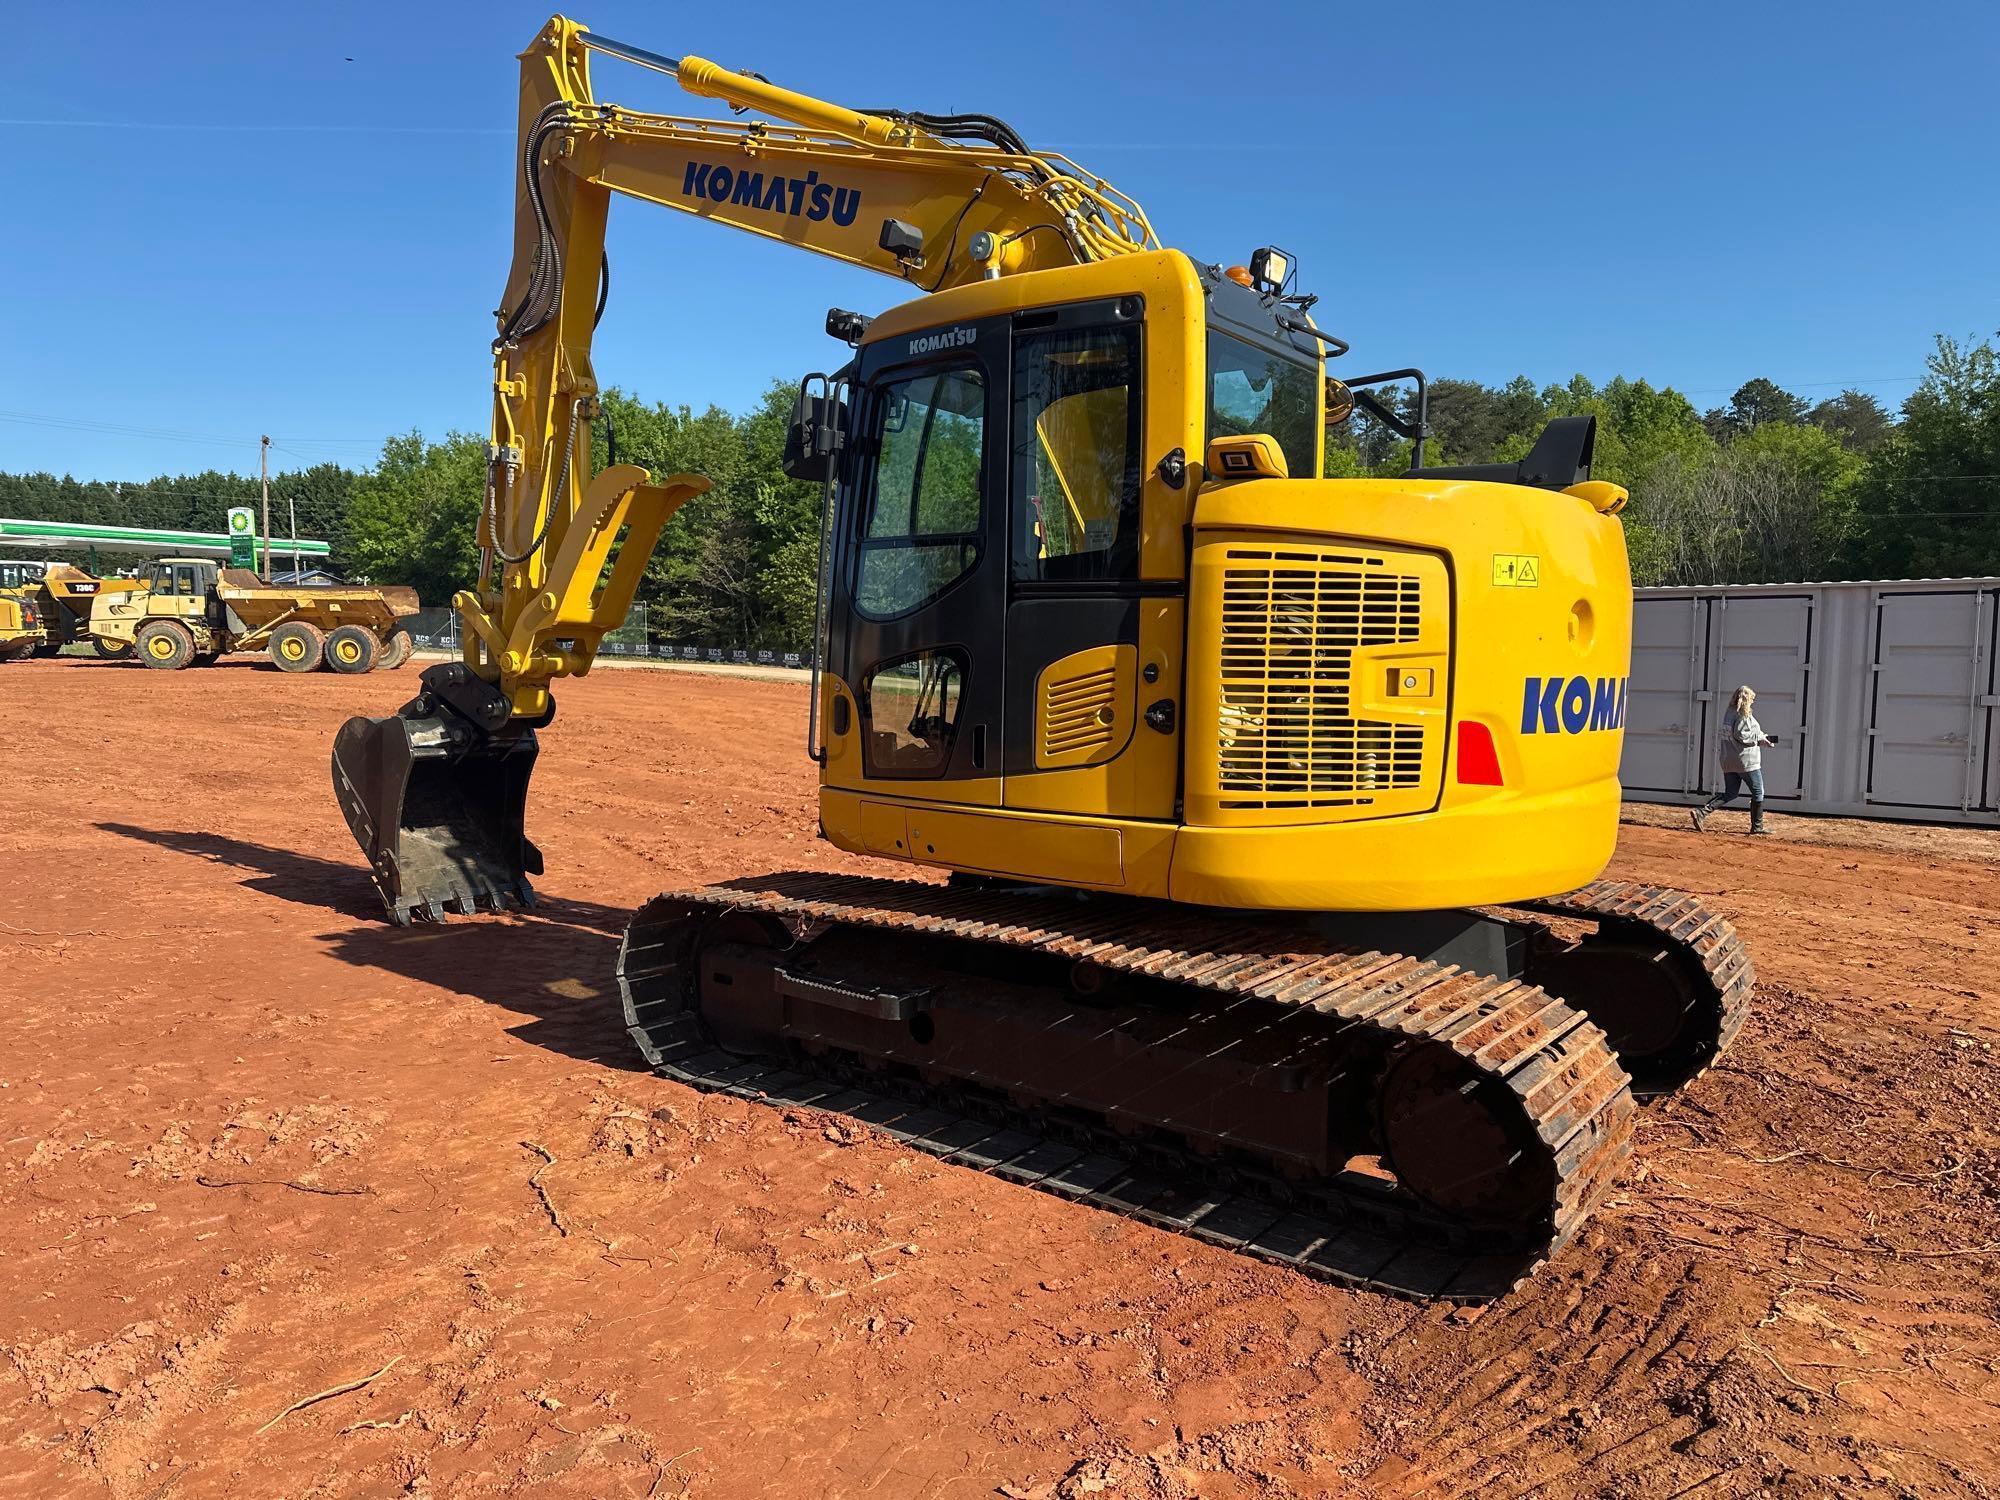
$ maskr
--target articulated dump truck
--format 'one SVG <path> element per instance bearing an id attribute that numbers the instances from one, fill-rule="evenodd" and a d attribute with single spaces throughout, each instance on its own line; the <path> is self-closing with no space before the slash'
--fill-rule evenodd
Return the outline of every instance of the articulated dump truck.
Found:
<path id="1" fill-rule="evenodd" d="M 90 635 L 90 618 L 97 599 L 147 588 L 144 581 L 134 578 L 101 578 L 68 563 L 0 563 L 0 593 L 24 599 L 39 621 L 40 641 L 31 648 L 34 656 L 53 657 L 69 644 L 92 643 L 100 657 L 121 658 L 132 654 L 131 641 Z"/>
<path id="2" fill-rule="evenodd" d="M 282 671 L 306 672 L 322 666 L 344 674 L 401 668 L 413 652 L 413 641 L 403 622 L 420 608 L 415 590 L 399 587 L 268 587 L 249 570 L 225 568 L 203 559 L 162 559 L 137 589 L 98 595 L 90 611 L 89 630 L 106 656 L 135 652 L 145 666 L 165 670 L 179 669 L 226 653 L 263 650 Z"/>

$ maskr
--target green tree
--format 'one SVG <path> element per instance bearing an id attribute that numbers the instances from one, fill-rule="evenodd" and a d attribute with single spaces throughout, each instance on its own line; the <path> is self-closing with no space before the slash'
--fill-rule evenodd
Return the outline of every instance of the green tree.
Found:
<path id="1" fill-rule="evenodd" d="M 799 650 L 810 635 L 814 604 L 812 571 L 816 566 L 819 487 L 787 479 L 780 466 L 794 388 L 776 382 L 751 412 L 739 418 L 712 406 L 704 412 L 646 404 L 618 389 L 607 393 L 603 402 L 617 432 L 619 460 L 641 464 L 660 476 L 678 472 L 700 473 L 712 482 L 709 492 L 688 503 L 668 526 L 647 572 L 639 598 L 649 606 L 648 633 L 657 641 Z M 607 424 L 600 422 L 595 438 L 599 462 L 608 459 Z"/>
<path id="2" fill-rule="evenodd" d="M 1866 453 L 1873 450 L 1893 429 L 1893 419 L 1876 397 L 1854 390 L 1845 390 L 1837 396 L 1823 401 L 1813 408 L 1807 419 L 1812 425 L 1833 434 L 1850 450 Z"/>
<path id="3" fill-rule="evenodd" d="M 1494 451 L 1509 434 L 1508 413 L 1501 393 L 1475 381 L 1442 378 L 1428 383 L 1427 396 L 1428 420 L 1431 431 L 1431 451 L 1427 451 L 1427 462 L 1439 464 L 1475 463 L 1483 461 L 1483 456 Z"/>
<path id="4" fill-rule="evenodd" d="M 85 481 L 46 473 L 0 474 L 0 515 L 19 519 L 224 532 L 229 507 L 260 504 L 260 486 L 256 477 L 214 471 L 156 476 L 143 482 Z M 347 493 L 356 475 L 340 465 L 322 464 L 302 471 L 282 471 L 271 476 L 273 542 L 291 534 L 287 498 L 299 501 L 299 535 L 333 543 L 335 570 L 342 566 L 339 544 Z M 105 553 L 94 560 L 101 569 L 130 564 L 132 555 Z M 63 560 L 91 562 L 85 553 L 73 550 Z"/>
<path id="5" fill-rule="evenodd" d="M 1744 383 L 1732 396 L 1726 418 L 1730 434 L 1748 432 L 1768 423 L 1777 422 L 1795 424 L 1803 420 L 1806 413 L 1806 402 L 1766 378 L 1759 377 Z"/>
<path id="6" fill-rule="evenodd" d="M 474 584 L 478 566 L 476 530 L 486 479 L 486 443 L 470 434 L 454 433 L 433 444 L 414 432 L 386 440 L 375 469 L 354 479 L 341 532 L 341 553 L 354 578 L 381 584 L 411 584 L 426 605 L 447 605 L 455 591 Z M 510 552 L 522 550 L 531 538 L 501 537 Z"/>
<path id="7" fill-rule="evenodd" d="M 1665 453 L 1650 466 L 1634 490 L 1628 524 L 1635 582 L 1646 584 L 1797 581 L 1837 576 L 1851 522 L 1854 484 L 1862 463 L 1831 435 L 1813 427 L 1771 423 L 1743 435 L 1730 444 Z"/>
<path id="8" fill-rule="evenodd" d="M 1712 444 L 1695 409 L 1680 392 L 1619 376 L 1600 388 L 1579 374 L 1564 386 L 1550 386 L 1541 393 L 1546 417 L 1593 414 L 1599 419 L 1592 476 L 1636 490 L 1642 475 L 1669 454 L 1692 459 L 1705 452 Z M 1523 457 L 1540 431 L 1536 430 L 1515 435 L 1502 451 L 1505 458 Z"/>
<path id="9" fill-rule="evenodd" d="M 1876 447 L 1855 485 L 1851 560 L 1859 576 L 1904 577 L 1987 574 L 2000 567 L 2000 357 L 1990 342 L 1963 345 L 1941 334 L 1927 363 L 1928 376 L 1904 404 L 1900 426 Z"/>

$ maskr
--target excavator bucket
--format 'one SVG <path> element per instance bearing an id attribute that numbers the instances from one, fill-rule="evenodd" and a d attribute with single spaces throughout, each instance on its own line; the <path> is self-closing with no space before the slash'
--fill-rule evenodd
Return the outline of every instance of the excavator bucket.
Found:
<path id="1" fill-rule="evenodd" d="M 390 718 L 351 717 L 335 736 L 331 774 L 337 798 L 392 920 L 402 926 L 418 918 L 439 921 L 449 909 L 466 914 L 534 900 L 527 876 L 542 873 L 541 854 L 524 833 L 525 800 L 539 746 L 533 726 L 509 723 L 507 699 L 459 663 L 431 667 L 422 675 L 423 691 Z"/>

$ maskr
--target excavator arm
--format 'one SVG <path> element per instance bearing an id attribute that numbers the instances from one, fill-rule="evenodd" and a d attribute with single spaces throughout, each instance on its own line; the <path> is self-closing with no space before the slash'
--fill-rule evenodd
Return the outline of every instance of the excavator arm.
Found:
<path id="1" fill-rule="evenodd" d="M 1004 123 L 984 116 L 848 110 L 695 57 L 673 59 L 595 35 L 571 20 L 555 17 L 522 55 L 514 255 L 498 315 L 489 468 L 478 529 L 479 579 L 453 600 L 462 622 L 462 661 L 426 671 L 421 694 L 391 719 L 351 719 L 335 739 L 334 789 L 391 915 L 398 921 L 526 900 L 541 858 L 523 831 L 526 788 L 537 751 L 534 731 L 554 714 L 553 679 L 588 673 L 603 635 L 623 622 L 664 525 L 710 482 L 692 473 L 656 479 L 633 464 L 590 474 L 591 431 L 601 407 L 590 344 L 609 292 L 604 230 L 613 195 L 643 200 L 895 277 L 925 295 L 970 281 L 1159 248 L 1141 208 L 1061 155 L 1034 152 Z M 689 94 L 728 106 L 732 119 L 641 112 L 596 100 L 589 73 L 593 51 L 669 75 Z"/>
<path id="2" fill-rule="evenodd" d="M 608 284 L 603 237 L 612 195 L 636 198 L 899 278 L 925 294 L 980 277 L 1079 263 L 1159 246 L 1139 206 L 1061 156 L 1032 154 L 1004 124 L 981 117 L 866 113 L 835 106 L 697 58 L 671 59 L 596 37 L 573 21 L 553 19 L 521 58 L 521 174 L 516 203 L 515 250 L 495 344 L 494 410 L 480 588 L 456 601 L 466 620 L 467 665 L 507 693 L 515 718 L 541 715 L 549 678 L 586 671 L 598 637 L 621 622 L 661 524 L 706 482 L 681 474 L 656 487 L 612 472 L 591 481 L 584 462 L 599 392 L 589 354 Z M 729 121 L 641 112 L 595 101 L 588 70 L 593 49 L 668 73 L 688 92 L 749 114 Z M 604 588 L 597 574 L 620 527 L 629 527 Z M 592 537 L 566 549 L 579 525 Z"/>

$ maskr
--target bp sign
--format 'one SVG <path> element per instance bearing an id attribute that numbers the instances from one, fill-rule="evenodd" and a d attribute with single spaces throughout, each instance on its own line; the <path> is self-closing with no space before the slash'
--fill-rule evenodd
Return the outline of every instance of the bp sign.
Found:
<path id="1" fill-rule="evenodd" d="M 230 565 L 234 567 L 255 568 L 255 525 L 253 508 L 245 506 L 231 508 L 228 513 L 228 532 L 230 543 Z"/>

